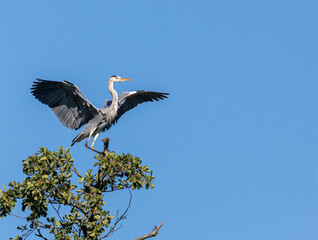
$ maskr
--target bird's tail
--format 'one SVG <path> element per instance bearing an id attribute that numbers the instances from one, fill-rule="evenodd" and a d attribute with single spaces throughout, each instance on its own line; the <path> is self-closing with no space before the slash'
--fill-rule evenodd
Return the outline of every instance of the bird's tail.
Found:
<path id="1" fill-rule="evenodd" d="M 77 135 L 73 140 L 71 146 L 72 146 L 77 142 L 79 142 L 85 138 L 82 138 L 83 134 L 81 133 Z"/>

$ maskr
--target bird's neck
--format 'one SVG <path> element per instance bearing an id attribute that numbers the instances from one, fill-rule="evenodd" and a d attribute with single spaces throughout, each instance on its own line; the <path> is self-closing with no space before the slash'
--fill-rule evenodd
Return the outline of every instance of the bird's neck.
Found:
<path id="1" fill-rule="evenodd" d="M 117 107 L 118 105 L 118 95 L 114 88 L 113 87 L 113 82 L 109 82 L 108 85 L 108 89 L 112 96 L 113 97 L 111 107 Z"/>

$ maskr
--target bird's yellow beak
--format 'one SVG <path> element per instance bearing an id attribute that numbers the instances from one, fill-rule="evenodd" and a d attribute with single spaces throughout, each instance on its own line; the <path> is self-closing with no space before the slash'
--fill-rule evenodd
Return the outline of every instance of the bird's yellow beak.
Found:
<path id="1" fill-rule="evenodd" d="M 121 78 L 121 81 L 132 81 L 132 79 L 125 78 Z"/>

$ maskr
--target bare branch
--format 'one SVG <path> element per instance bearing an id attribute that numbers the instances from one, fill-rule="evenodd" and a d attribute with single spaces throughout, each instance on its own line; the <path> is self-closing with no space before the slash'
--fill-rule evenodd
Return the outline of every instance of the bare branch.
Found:
<path id="1" fill-rule="evenodd" d="M 40 231 L 41 227 L 40 229 L 36 228 L 36 229 L 38 233 L 39 234 L 35 233 L 36 236 L 40 237 L 45 240 L 49 240 L 45 237 L 44 237 Z"/>
<path id="2" fill-rule="evenodd" d="M 22 234 L 21 238 L 23 239 L 27 239 L 35 230 L 36 229 L 29 229 L 31 230 L 27 230 L 27 232 L 23 234 Z"/>
<path id="3" fill-rule="evenodd" d="M 114 224 L 106 235 L 100 238 L 101 239 L 108 237 L 114 233 L 116 231 L 122 227 L 123 226 L 119 226 L 116 230 L 116 227 L 120 221 L 121 221 L 126 218 L 126 215 L 131 205 L 132 198 L 132 194 L 130 190 L 128 189 L 130 194 L 130 198 L 129 203 L 126 209 L 122 215 L 118 218 L 118 216 Z"/>
<path id="4" fill-rule="evenodd" d="M 108 152 L 109 140 L 109 138 L 107 137 L 101 140 L 104 144 L 104 153 L 107 152 Z"/>
<path id="5" fill-rule="evenodd" d="M 37 227 L 38 226 L 34 225 L 35 226 L 35 230 L 39 233 L 34 233 L 35 235 L 45 240 L 49 240 L 47 238 L 42 235 L 41 230 L 44 226 L 44 225 L 41 221 L 37 220 L 35 221 L 41 224 L 41 226 Z"/>
<path id="6" fill-rule="evenodd" d="M 37 230 L 38 234 L 36 232 L 35 235 L 39 237 L 40 237 L 45 240 L 49 240 L 43 236 L 40 231 L 41 230 Z"/>
<path id="7" fill-rule="evenodd" d="M 74 165 L 73 168 L 74 169 L 70 169 L 75 173 L 76 173 L 77 176 L 81 178 L 83 177 L 78 171 Z"/>
<path id="8" fill-rule="evenodd" d="M 15 217 L 23 219 L 28 219 L 24 217 L 23 217 L 10 213 L 9 215 L 15 216 Z"/>
<path id="9" fill-rule="evenodd" d="M 54 209 L 58 216 L 61 221 L 62 221 L 62 219 L 59 213 L 59 210 L 56 209 L 52 203 L 50 203 L 53 209 Z M 60 206 L 60 205 L 59 204 L 59 206 Z"/>
<path id="10" fill-rule="evenodd" d="M 142 240 L 150 238 L 158 235 L 158 231 L 159 231 L 163 224 L 162 222 L 158 225 L 160 226 L 155 226 L 151 233 L 147 234 L 144 235 L 138 238 L 137 238 L 133 240 Z"/>

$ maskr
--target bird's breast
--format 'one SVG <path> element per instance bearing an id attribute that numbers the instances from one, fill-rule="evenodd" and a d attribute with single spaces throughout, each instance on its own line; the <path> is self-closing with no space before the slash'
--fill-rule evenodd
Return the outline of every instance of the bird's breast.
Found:
<path id="1" fill-rule="evenodd" d="M 104 112 L 105 119 L 107 123 L 107 124 L 111 124 L 112 122 L 115 118 L 117 114 L 118 108 L 118 106 L 113 106 L 115 107 L 111 107 L 104 109 L 102 109 L 103 114 Z"/>

